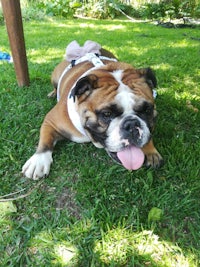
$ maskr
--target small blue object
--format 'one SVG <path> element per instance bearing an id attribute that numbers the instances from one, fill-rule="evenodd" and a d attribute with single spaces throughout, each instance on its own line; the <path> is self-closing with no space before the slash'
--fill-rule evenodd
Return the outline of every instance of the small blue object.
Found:
<path id="1" fill-rule="evenodd" d="M 153 98 L 155 99 L 157 96 L 158 95 L 156 90 L 154 88 L 153 91 Z"/>
<path id="2" fill-rule="evenodd" d="M 4 52 L 1 52 L 0 50 L 0 60 L 5 60 L 9 62 L 12 62 L 12 58 L 8 53 Z"/>

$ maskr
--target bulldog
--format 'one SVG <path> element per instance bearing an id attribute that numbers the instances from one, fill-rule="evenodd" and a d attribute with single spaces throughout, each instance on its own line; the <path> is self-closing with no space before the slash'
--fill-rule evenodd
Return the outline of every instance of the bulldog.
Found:
<path id="1" fill-rule="evenodd" d="M 68 45 L 66 59 L 59 64 L 52 73 L 51 81 L 54 87 L 53 96 L 57 90 L 57 103 L 46 116 L 41 126 L 39 142 L 36 152 L 27 161 L 22 168 L 22 173 L 29 178 L 38 179 L 49 174 L 51 163 L 53 162 L 52 155 L 53 149 L 58 140 L 67 139 L 78 143 L 91 142 L 98 148 L 104 148 L 111 158 L 129 170 L 137 170 L 143 165 L 154 167 L 159 167 L 162 162 L 162 158 L 153 143 L 152 134 L 157 113 L 154 101 L 153 90 L 157 85 L 156 77 L 151 68 L 135 68 L 129 64 L 117 61 L 116 57 L 111 53 L 103 48 L 98 44 L 88 40 L 82 48 L 75 40 Z"/>

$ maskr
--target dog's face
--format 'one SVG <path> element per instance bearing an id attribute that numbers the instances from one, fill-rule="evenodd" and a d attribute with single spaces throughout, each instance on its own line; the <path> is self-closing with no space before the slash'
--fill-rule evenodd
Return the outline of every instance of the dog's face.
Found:
<path id="1" fill-rule="evenodd" d="M 72 91 L 71 95 L 77 103 L 77 107 L 81 120 L 82 124 L 94 145 L 98 147 L 103 147 L 114 159 L 118 161 L 117 152 L 131 146 L 142 148 L 146 144 L 148 143 L 151 137 L 151 132 L 153 128 L 156 115 L 152 90 L 156 85 L 156 79 L 151 69 L 135 69 L 127 64 L 116 65 L 114 62 L 100 69 L 94 70 L 86 76 L 80 79 L 76 84 Z"/>

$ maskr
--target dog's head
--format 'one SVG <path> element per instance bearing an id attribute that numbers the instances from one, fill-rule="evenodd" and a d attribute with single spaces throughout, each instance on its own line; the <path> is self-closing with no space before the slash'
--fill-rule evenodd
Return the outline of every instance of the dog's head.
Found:
<path id="1" fill-rule="evenodd" d="M 153 72 L 150 68 L 142 69 L 136 69 L 125 63 L 111 63 L 101 68 L 91 71 L 87 76 L 80 78 L 72 90 L 71 95 L 76 102 L 82 125 L 95 146 L 105 148 L 112 158 L 121 163 L 127 168 L 134 169 L 125 161 L 130 161 L 126 158 L 133 156 L 140 157 L 138 148 L 141 148 L 149 142 L 155 119 L 157 113 L 155 109 L 154 100 L 152 90 L 157 84 L 156 78 Z"/>

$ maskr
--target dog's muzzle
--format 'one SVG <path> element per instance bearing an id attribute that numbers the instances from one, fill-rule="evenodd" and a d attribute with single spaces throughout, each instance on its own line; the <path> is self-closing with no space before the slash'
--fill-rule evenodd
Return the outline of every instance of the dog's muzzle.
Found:
<path id="1" fill-rule="evenodd" d="M 146 123 L 136 116 L 127 116 L 129 117 L 125 117 L 121 124 L 120 129 L 120 133 L 122 140 L 127 140 L 126 143 L 127 141 L 129 145 L 134 145 L 138 147 L 142 147 L 143 145 L 149 141 L 150 136 L 150 132 L 147 127 L 146 124 Z"/>
<path id="2" fill-rule="evenodd" d="M 142 119 L 135 115 L 132 115 L 124 117 L 120 124 L 120 128 L 119 132 L 120 136 L 121 149 L 116 151 L 117 152 L 107 150 L 108 154 L 116 161 L 121 164 L 127 169 L 131 170 L 135 170 L 139 168 L 143 165 L 144 159 L 145 158 L 141 148 L 150 140 L 150 136 L 151 136 L 149 128 L 147 126 L 146 122 L 142 120 Z"/>

